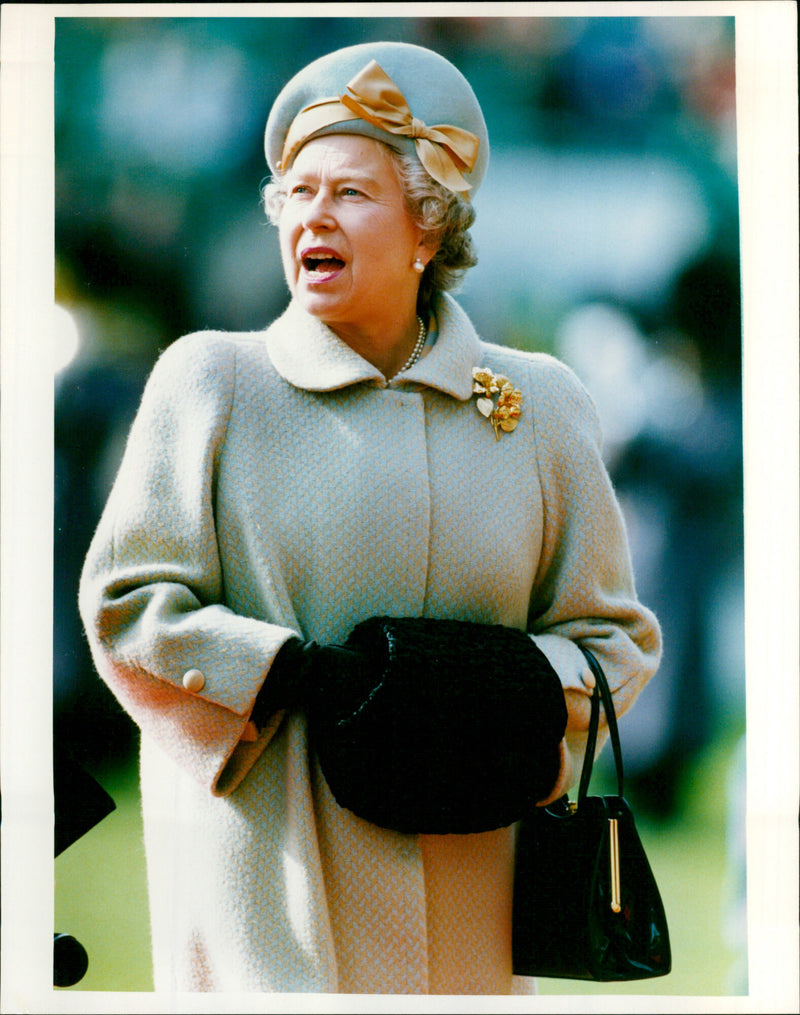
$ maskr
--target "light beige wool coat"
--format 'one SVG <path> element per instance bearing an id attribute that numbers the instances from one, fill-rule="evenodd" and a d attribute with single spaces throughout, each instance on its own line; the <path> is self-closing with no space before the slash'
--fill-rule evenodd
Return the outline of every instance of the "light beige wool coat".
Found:
<path id="1" fill-rule="evenodd" d="M 456 301 L 444 296 L 437 307 L 438 341 L 411 370 L 388 384 L 379 372 L 294 303 L 265 333 L 198 333 L 179 340 L 162 355 L 148 383 L 119 474 L 87 558 L 80 590 L 81 610 L 98 670 L 142 729 L 141 772 L 156 987 L 162 990 L 484 993 L 526 992 L 531 982 L 511 982 L 510 907 L 514 829 L 469 836 L 409 836 L 377 828 L 336 805 L 309 751 L 303 714 L 281 715 L 256 739 L 247 720 L 279 646 L 294 633 L 321 643 L 341 642 L 357 622 L 374 615 L 421 616 L 502 624 L 530 631 L 563 680 L 570 716 L 560 789 L 569 784 L 582 759 L 589 697 L 579 639 L 592 649 L 605 667 L 619 713 L 627 709 L 657 666 L 661 646 L 657 621 L 636 599 L 621 515 L 601 458 L 598 422 L 591 401 L 574 375 L 555 359 L 483 343 Z M 477 365 L 505 375 L 523 392 L 518 429 L 498 438 L 476 407 L 471 370 Z"/>

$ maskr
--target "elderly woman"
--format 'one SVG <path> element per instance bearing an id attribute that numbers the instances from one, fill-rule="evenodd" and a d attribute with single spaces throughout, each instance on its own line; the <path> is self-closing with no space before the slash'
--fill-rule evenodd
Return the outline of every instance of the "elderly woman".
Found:
<path id="1" fill-rule="evenodd" d="M 285 86 L 268 117 L 265 151 L 274 176 L 264 197 L 276 227 L 291 300 L 284 314 L 262 334 L 199 333 L 173 343 L 153 371 L 81 580 L 81 609 L 98 670 L 141 727 L 141 773 L 156 988 L 174 990 L 490 994 L 530 992 L 533 982 L 512 976 L 511 923 L 515 823 L 527 807 L 562 795 L 582 757 L 592 684 L 579 644 L 589 646 L 605 666 L 618 711 L 625 711 L 657 666 L 660 644 L 656 619 L 636 600 L 623 524 L 602 460 L 593 404 L 573 374 L 556 360 L 483 342 L 448 291 L 475 260 L 467 231 L 489 154 L 485 123 L 470 85 L 448 61 L 421 47 L 386 42 L 342 49 L 309 65 Z"/>

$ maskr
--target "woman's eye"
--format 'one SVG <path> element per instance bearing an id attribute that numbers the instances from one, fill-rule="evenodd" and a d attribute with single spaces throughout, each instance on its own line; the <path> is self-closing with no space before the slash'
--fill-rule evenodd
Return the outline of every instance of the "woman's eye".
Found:
<path id="1" fill-rule="evenodd" d="M 342 192 L 344 196 L 358 196 L 360 193 L 360 191 L 353 187 L 345 187 Z"/>

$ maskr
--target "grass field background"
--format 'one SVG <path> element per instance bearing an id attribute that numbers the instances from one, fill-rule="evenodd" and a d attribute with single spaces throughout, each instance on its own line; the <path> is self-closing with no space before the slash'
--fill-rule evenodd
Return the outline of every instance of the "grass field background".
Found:
<path id="1" fill-rule="evenodd" d="M 746 959 L 730 930 L 736 927 L 729 852 L 729 787 L 733 765 L 738 755 L 739 735 L 732 733 L 717 740 L 697 762 L 689 781 L 689 791 L 681 812 L 666 822 L 637 814 L 637 824 L 661 889 L 669 921 L 673 955 L 673 972 L 664 978 L 627 984 L 600 984 L 539 979 L 539 993 L 550 995 L 624 994 L 651 995 L 720 996 L 747 994 Z M 131 764 L 101 775 L 100 780 L 116 801 L 117 809 L 56 859 L 55 931 L 74 935 L 89 953 L 89 971 L 72 990 L 97 991 L 149 991 L 153 990 L 140 807 L 136 767 Z"/>

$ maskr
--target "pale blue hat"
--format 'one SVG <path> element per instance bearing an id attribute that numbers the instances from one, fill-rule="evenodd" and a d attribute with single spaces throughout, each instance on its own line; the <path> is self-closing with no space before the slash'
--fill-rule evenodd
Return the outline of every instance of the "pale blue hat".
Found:
<path id="1" fill-rule="evenodd" d="M 445 58 L 429 49 L 408 43 L 378 42 L 352 46 L 330 53 L 309 64 L 287 83 L 273 104 L 265 131 L 265 152 L 270 169 L 275 175 L 286 169 L 303 144 L 312 138 L 334 133 L 354 133 L 378 139 L 403 152 L 415 153 L 431 176 L 452 190 L 472 197 L 485 174 L 489 155 L 488 135 L 482 111 L 473 90 L 461 72 Z"/>

